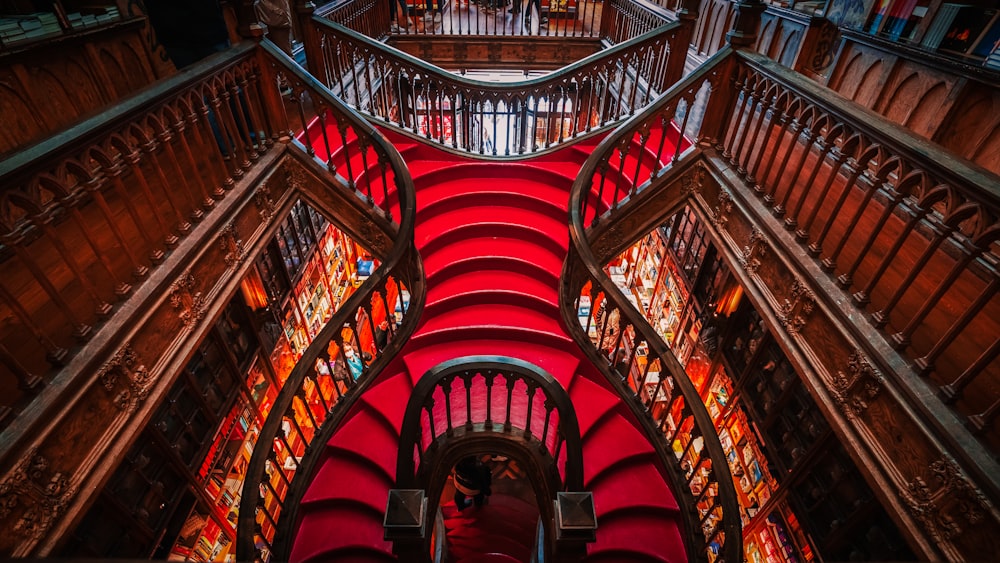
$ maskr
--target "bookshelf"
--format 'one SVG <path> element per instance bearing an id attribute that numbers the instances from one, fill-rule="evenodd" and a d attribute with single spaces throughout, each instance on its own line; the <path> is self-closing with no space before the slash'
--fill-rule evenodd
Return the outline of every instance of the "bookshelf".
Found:
<path id="1" fill-rule="evenodd" d="M 63 35 L 101 27 L 123 20 L 127 13 L 115 2 L 103 2 L 72 0 L 36 1 L 27 0 L 0 1 L 0 46 L 14 46 Z"/>

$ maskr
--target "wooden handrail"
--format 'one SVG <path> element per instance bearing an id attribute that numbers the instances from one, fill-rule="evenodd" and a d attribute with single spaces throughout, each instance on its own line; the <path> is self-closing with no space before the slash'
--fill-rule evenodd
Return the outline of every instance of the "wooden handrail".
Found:
<path id="1" fill-rule="evenodd" d="M 733 51 L 724 50 L 604 139 L 583 166 L 570 194 L 570 251 L 565 261 L 560 284 L 560 308 L 568 330 L 597 368 L 605 375 L 636 416 L 667 471 L 681 505 L 692 508 L 682 512 L 686 522 L 689 559 L 705 558 L 710 551 L 731 562 L 742 560 L 742 529 L 736 493 L 724 452 L 711 419 L 695 387 L 667 345 L 603 270 L 591 246 L 595 231 L 606 222 L 613 226 L 616 212 L 624 200 L 636 197 L 651 182 L 672 173 L 673 166 L 683 154 L 698 153 L 676 133 L 685 132 L 700 138 L 711 124 L 688 122 L 689 109 L 696 99 L 709 104 L 724 70 L 728 68 Z M 593 303 L 604 300 L 604 313 L 599 319 L 593 310 L 582 327 L 578 313 L 581 295 L 586 293 Z M 640 347 L 648 350 L 640 378 L 632 375 Z M 654 404 L 667 403 L 661 414 L 654 418 Z M 680 106 L 684 115 L 679 126 L 673 123 Z M 595 317 L 596 345 L 589 335 Z M 672 143 L 677 149 L 667 154 L 663 149 Z"/>
<path id="2" fill-rule="evenodd" d="M 423 461 L 425 452 L 440 439 L 447 440 L 460 428 L 468 432 L 518 433 L 526 442 L 535 443 L 555 464 L 564 446 L 566 457 L 560 482 L 548 490 L 583 491 L 583 464 L 581 436 L 574 407 L 565 389 L 545 370 L 519 359 L 499 356 L 466 356 L 446 361 L 428 370 L 418 381 L 407 404 L 400 432 L 400 447 L 397 459 L 396 482 L 398 488 L 418 488 L 416 458 Z M 460 405 L 452 405 L 452 384 L 462 384 L 468 400 Z M 510 407 L 515 394 L 528 397 L 524 413 L 512 412 Z M 499 386 L 498 379 L 503 379 L 506 397 L 502 404 L 493 404 L 494 390 Z M 473 413 L 472 402 L 486 396 L 485 411 Z M 536 390 L 542 392 L 541 406 L 545 412 L 534 412 Z M 444 421 L 445 427 L 435 427 L 435 420 Z M 556 424 L 549 424 L 554 412 L 557 418 Z"/>
<path id="3" fill-rule="evenodd" d="M 451 74 L 380 42 L 356 34 L 332 22 L 315 17 L 311 21 L 317 45 L 306 50 L 322 54 L 323 66 L 315 71 L 332 91 L 374 120 L 410 136 L 435 143 L 443 149 L 458 154 L 500 159 L 513 159 L 554 150 L 560 145 L 600 132 L 634 114 L 680 77 L 687 46 L 680 46 L 682 25 L 673 21 L 632 40 L 614 46 L 543 77 L 512 83 L 494 83 L 475 80 Z"/>
<path id="4" fill-rule="evenodd" d="M 357 399 L 399 350 L 415 329 L 425 298 L 422 264 L 414 246 L 415 193 L 411 177 L 399 154 L 388 141 L 351 108 L 345 105 L 272 45 L 265 43 L 266 63 L 274 69 L 276 89 L 279 83 L 291 87 L 302 108 L 308 102 L 318 113 L 336 119 L 330 127 L 340 131 L 341 140 L 347 143 L 346 129 L 350 129 L 358 147 L 375 150 L 379 158 L 344 177 L 339 175 L 339 183 L 358 188 L 357 178 L 369 173 L 386 182 L 385 169 L 393 172 L 394 194 L 357 190 L 358 197 L 370 203 L 374 213 L 392 217 L 390 199 L 398 202 L 398 223 L 385 234 L 391 238 L 392 246 L 380 265 L 352 296 L 337 310 L 305 351 L 283 385 L 262 428 L 248 468 L 240 505 L 237 540 L 237 559 L 246 561 L 263 559 L 256 543 L 266 545 L 270 557 L 286 560 L 299 501 L 308 484 L 321 447 L 312 447 L 326 441 Z M 357 379 L 339 380 L 328 355 L 332 343 L 341 349 L 345 342 L 370 355 Z M 372 321 L 378 308 L 390 318 L 384 346 L 376 339 L 371 349 L 364 348 L 358 336 L 364 328 L 375 331 Z M 302 397 L 306 384 L 316 385 L 321 401 L 322 410 L 318 417 Z M 296 421 L 296 408 L 304 409 L 309 416 L 306 429 Z M 324 395 L 320 381 L 330 378 L 330 393 Z M 291 459 L 295 468 L 286 468 L 279 460 Z M 334 155 L 324 159 L 328 167 L 338 158 Z M 349 166 L 339 165 L 336 170 L 350 170 Z"/>
<path id="5" fill-rule="evenodd" d="M 358 0 L 343 2 L 332 2 L 315 9 L 315 15 L 372 38 L 421 38 L 428 37 L 451 38 L 459 37 L 528 38 L 569 38 L 602 40 L 609 45 L 628 41 L 675 20 L 675 12 L 643 0 L 599 0 L 578 5 L 576 11 L 567 13 L 549 12 L 552 20 L 548 26 L 537 27 L 524 20 L 525 8 L 530 8 L 530 2 L 515 0 L 511 3 L 505 2 L 490 10 L 462 11 L 455 3 L 446 17 L 448 24 L 444 26 L 430 25 L 391 29 L 387 3 L 370 0 Z"/>

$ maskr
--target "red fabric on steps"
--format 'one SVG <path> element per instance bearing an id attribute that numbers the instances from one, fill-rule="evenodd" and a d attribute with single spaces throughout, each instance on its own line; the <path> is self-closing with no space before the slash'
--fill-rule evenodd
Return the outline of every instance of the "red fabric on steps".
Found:
<path id="1" fill-rule="evenodd" d="M 384 373 L 331 441 L 327 456 L 311 482 L 306 497 L 314 501 L 302 516 L 292 552 L 293 560 L 336 559 L 341 553 L 359 561 L 356 547 L 382 551 L 375 561 L 391 555 L 391 545 L 381 540 L 381 513 L 374 509 L 375 499 L 385 500 L 395 466 L 399 424 L 412 385 L 430 366 L 465 355 L 505 355 L 523 359 L 545 368 L 570 391 L 584 435 L 585 475 L 592 485 L 599 516 L 598 540 L 587 549 L 596 560 L 675 561 L 686 560 L 676 502 L 648 444 L 623 407 L 596 373 L 564 330 L 557 308 L 557 283 L 568 238 L 565 218 L 571 182 L 591 145 L 561 150 L 525 163 L 482 163 L 409 142 L 405 156 L 418 188 L 417 240 L 427 269 L 429 302 L 420 326 L 401 354 L 407 373 Z M 454 546 L 463 555 L 482 561 L 510 561 L 487 545 L 471 548 L 461 541 Z M 367 456 L 373 463 L 338 462 L 340 456 Z M 362 501 L 354 504 L 336 500 L 349 497 Z M 493 503 L 480 509 L 485 515 L 496 507 Z M 376 421 L 369 408 L 385 414 Z M 365 476 L 368 470 L 382 475 Z"/>

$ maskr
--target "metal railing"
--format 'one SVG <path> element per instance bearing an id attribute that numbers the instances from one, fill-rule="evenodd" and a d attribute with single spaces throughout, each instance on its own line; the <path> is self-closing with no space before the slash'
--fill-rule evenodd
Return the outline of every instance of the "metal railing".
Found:
<path id="1" fill-rule="evenodd" d="M 686 52 L 680 41 L 685 35 L 676 21 L 626 43 L 620 44 L 538 79 L 503 84 L 471 80 L 455 75 L 321 18 L 311 20 L 324 61 L 316 71 L 322 82 L 353 107 L 381 123 L 454 152 L 504 158 L 516 158 L 553 149 L 569 141 L 591 135 L 632 116 L 680 77 Z"/>
<path id="2" fill-rule="evenodd" d="M 704 121 L 692 118 L 692 105 L 711 103 L 713 95 L 726 95 L 716 88 L 729 56 L 729 50 L 707 63 L 605 139 L 588 158 L 572 188 L 570 203 L 570 233 L 572 242 L 561 277 L 560 298 L 562 315 L 571 335 L 600 370 L 605 373 L 641 423 L 663 462 L 681 504 L 691 509 L 682 512 L 687 524 L 690 559 L 722 559 L 733 562 L 742 560 L 741 522 L 735 489 L 724 452 L 711 419 L 697 391 L 669 347 L 603 270 L 592 248 L 591 237 L 597 225 L 614 222 L 619 207 L 666 173 L 675 161 L 696 149 L 680 137 L 679 131 L 692 138 L 702 138 Z M 604 302 L 602 315 L 593 307 L 584 320 L 577 314 L 584 294 L 593 303 Z"/>
<path id="3" fill-rule="evenodd" d="M 413 243 L 415 193 L 409 173 L 397 151 L 374 128 L 268 43 L 266 63 L 276 77 L 275 88 L 280 84 L 291 88 L 301 123 L 315 124 L 306 128 L 307 152 L 314 154 L 313 144 L 321 146 L 320 157 L 343 185 L 354 189 L 360 201 L 368 205 L 372 214 L 392 219 L 391 248 L 376 270 L 334 314 L 300 358 L 283 385 L 260 432 L 249 466 L 240 504 L 237 540 L 237 559 L 245 561 L 287 557 L 291 530 L 299 503 L 317 459 L 315 444 L 324 444 L 349 408 L 414 331 L 424 300 L 422 265 Z M 341 350 L 350 343 L 364 359 L 360 374 L 355 378 L 336 368 L 337 361 L 331 361 L 331 350 Z M 387 318 L 384 330 L 376 326 L 374 318 Z"/>

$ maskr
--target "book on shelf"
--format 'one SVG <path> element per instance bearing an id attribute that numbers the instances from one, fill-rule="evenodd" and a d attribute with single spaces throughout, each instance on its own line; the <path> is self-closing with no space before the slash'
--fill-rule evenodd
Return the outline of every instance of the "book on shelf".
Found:
<path id="1" fill-rule="evenodd" d="M 990 23 L 984 29 L 975 42 L 971 50 L 971 54 L 978 57 L 986 58 L 996 51 L 997 46 L 1000 45 L 1000 10 L 992 16 Z"/>
<path id="2" fill-rule="evenodd" d="M 922 47 L 932 50 L 936 50 L 941 43 L 952 24 L 962 9 L 972 8 L 972 6 L 954 3 L 945 3 L 939 9 L 936 16 L 921 42 Z"/>
<path id="3" fill-rule="evenodd" d="M 979 38 L 984 30 L 996 14 L 996 10 L 986 10 L 982 8 L 971 6 L 963 6 L 958 12 L 947 29 L 938 47 L 938 51 L 947 51 L 966 54 Z"/>
<path id="4" fill-rule="evenodd" d="M 1000 41 L 993 47 L 993 48 L 989 55 L 985 60 L 984 65 L 989 68 L 1000 70 Z"/>

